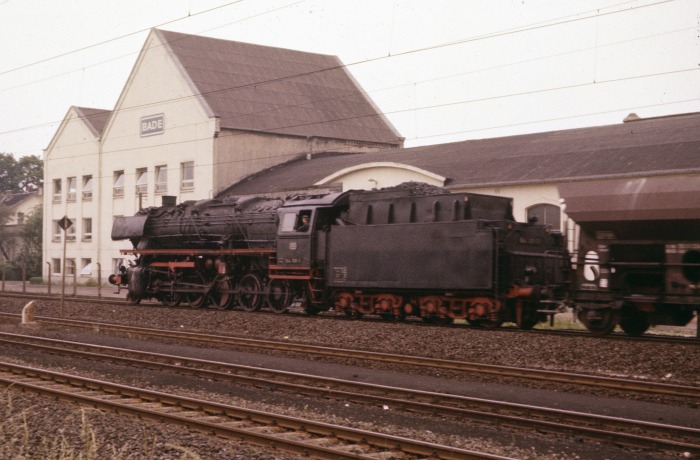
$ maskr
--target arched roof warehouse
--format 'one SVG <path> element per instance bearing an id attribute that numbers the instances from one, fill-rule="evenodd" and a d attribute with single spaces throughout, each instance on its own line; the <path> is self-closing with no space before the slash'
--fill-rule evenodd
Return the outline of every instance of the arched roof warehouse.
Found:
<path id="1" fill-rule="evenodd" d="M 426 171 L 434 177 L 444 177 L 443 186 L 454 189 L 505 186 L 677 174 L 700 173 L 700 112 L 680 115 L 643 119 L 629 116 L 626 122 L 620 124 L 460 142 L 358 154 L 325 152 L 283 164 L 251 176 L 225 189 L 219 196 L 280 192 L 321 185 L 328 185 L 339 178 L 338 172 L 373 164 L 395 164 Z"/>

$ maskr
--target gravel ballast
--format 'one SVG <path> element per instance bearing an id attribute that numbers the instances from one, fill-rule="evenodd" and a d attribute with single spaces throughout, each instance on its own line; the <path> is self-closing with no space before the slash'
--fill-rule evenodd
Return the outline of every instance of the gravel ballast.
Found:
<path id="1" fill-rule="evenodd" d="M 444 358 L 487 363 L 641 378 L 698 385 L 700 381 L 700 357 L 697 347 L 653 343 L 614 341 L 584 337 L 556 337 L 543 335 L 433 327 L 417 327 L 402 324 L 309 318 L 292 315 L 270 315 L 139 306 L 94 305 L 66 302 L 65 318 L 127 324 L 192 332 L 210 331 L 215 334 Z M 101 369 L 93 364 L 71 363 L 53 356 L 44 363 L 63 369 L 75 368 L 77 373 L 92 372 L 91 377 L 119 381 L 131 384 L 152 384 L 162 391 L 167 388 L 173 391 L 270 411 L 309 414 L 315 419 L 407 436 L 417 433 L 421 439 L 477 450 L 479 446 L 489 452 L 508 454 L 517 458 L 675 458 L 654 456 L 658 453 L 633 452 L 576 439 L 560 439 L 555 436 L 540 436 L 530 439 L 525 435 L 476 426 L 461 422 L 433 420 L 382 410 L 348 407 L 341 402 L 312 401 L 302 397 L 267 395 L 263 392 L 241 389 L 222 389 L 220 384 L 205 385 L 186 379 Z M 281 454 L 195 434 L 191 440 L 160 424 L 120 422 L 124 417 L 108 414 L 86 411 L 68 404 L 74 427 L 80 440 L 79 422 L 86 413 L 103 452 L 111 452 L 110 458 L 292 458 Z M 118 346 L 139 340 L 120 337 L 106 339 L 104 334 L 42 328 L 34 329 L 34 334 L 85 340 L 91 334 Z M 356 374 L 398 375 L 405 370 L 389 366 L 363 363 L 364 369 L 350 371 Z M 52 407 L 56 402 L 38 402 L 36 396 L 12 394 L 14 401 L 29 401 L 13 405 L 19 415 L 24 407 Z M 488 378 L 456 376 L 443 372 L 432 372 L 431 378 L 451 383 L 455 378 L 475 381 L 490 386 Z M 18 313 L 27 301 L 0 297 L 0 311 Z M 39 301 L 37 312 L 39 316 L 59 316 L 57 302 Z M 23 358 L 6 352 L 4 359 L 39 363 L 41 359 L 28 353 Z M 308 360 L 304 366 L 317 367 L 322 374 L 330 364 L 323 359 Z M 181 354 L 194 353 L 192 344 L 160 344 L 159 347 L 180 348 Z M 264 363 L 268 358 L 291 363 L 304 357 L 260 357 L 250 357 Z M 199 353 L 216 358 L 231 351 L 200 349 Z M 126 443 L 115 432 L 134 438 Z M 3 330 L 14 329 L 17 325 L 4 323 Z M 119 451 L 116 445 L 130 445 L 130 449 Z M 129 426 L 123 430 L 105 429 L 123 425 Z M 413 374 L 404 380 L 421 380 Z M 497 385 L 510 385 L 507 380 Z M 109 417 L 109 422 L 98 421 Z"/>

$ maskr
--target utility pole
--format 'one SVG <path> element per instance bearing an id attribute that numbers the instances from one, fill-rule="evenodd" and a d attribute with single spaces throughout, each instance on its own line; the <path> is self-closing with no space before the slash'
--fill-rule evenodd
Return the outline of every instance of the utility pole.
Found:
<path id="1" fill-rule="evenodd" d="M 60 308 L 60 315 L 62 319 L 64 316 L 64 303 L 65 291 L 66 269 L 66 253 L 67 233 L 67 229 L 71 227 L 73 223 L 66 215 L 60 221 L 59 219 L 58 224 L 63 231 L 63 245 L 62 268 L 62 283 L 61 287 Z"/>

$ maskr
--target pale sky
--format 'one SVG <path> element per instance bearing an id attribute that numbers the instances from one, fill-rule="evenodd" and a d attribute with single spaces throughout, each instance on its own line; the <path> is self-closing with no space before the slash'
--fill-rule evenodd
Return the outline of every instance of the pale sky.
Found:
<path id="1" fill-rule="evenodd" d="M 471 139 L 617 123 L 632 111 L 643 117 L 700 111 L 700 0 L 166 0 L 0 0 L 0 152 L 41 156 L 71 105 L 112 110 L 151 27 L 167 30 L 338 56 L 374 102 L 406 139 L 406 147 Z"/>

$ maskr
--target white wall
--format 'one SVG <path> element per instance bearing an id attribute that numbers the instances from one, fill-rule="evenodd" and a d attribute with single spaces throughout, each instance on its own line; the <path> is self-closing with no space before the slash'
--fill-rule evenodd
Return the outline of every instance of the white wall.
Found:
<path id="1" fill-rule="evenodd" d="M 157 34 L 152 33 L 149 38 L 117 105 L 115 112 L 103 134 L 102 151 L 101 218 L 99 229 L 101 236 L 100 257 L 103 268 L 111 269 L 112 260 L 119 257 L 119 249 L 131 248 L 128 241 L 114 242 L 110 239 L 113 216 L 134 215 L 139 210 L 139 197 L 136 192 L 137 170 L 144 168 L 148 171 L 146 191 L 141 198 L 142 207 L 160 206 L 163 194 L 176 196 L 178 202 L 203 199 L 212 196 L 214 137 L 217 125 L 216 120 L 198 97 L 193 96 L 192 88 L 167 50 L 160 41 Z M 162 132 L 154 135 L 142 135 L 141 124 L 145 117 L 162 116 Z M 192 189 L 181 188 L 181 165 L 186 162 L 194 162 L 194 180 Z M 156 169 L 159 165 L 167 168 L 167 190 L 156 191 Z M 124 196 L 114 196 L 114 171 L 124 171 Z"/>
<path id="2" fill-rule="evenodd" d="M 97 186 L 98 179 L 99 145 L 95 135 L 79 116 L 75 109 L 71 108 L 53 140 L 44 153 L 44 202 L 42 272 L 45 279 L 49 276 L 47 262 L 62 258 L 63 246 L 62 241 L 63 233 L 59 240 L 53 240 L 53 221 L 66 216 L 72 220 L 75 227 L 75 240 L 66 242 L 66 258 L 74 259 L 79 271 L 81 264 L 81 260 L 90 258 L 93 263 L 97 261 L 96 223 L 99 214 L 98 207 L 99 196 Z M 93 195 L 91 199 L 83 198 L 83 176 L 93 175 Z M 82 225 L 84 217 L 92 219 L 93 235 L 90 241 L 85 239 Z M 67 179 L 75 176 L 77 188 L 74 200 L 69 200 Z M 54 179 L 61 179 L 62 189 L 60 198 L 54 199 Z"/>

